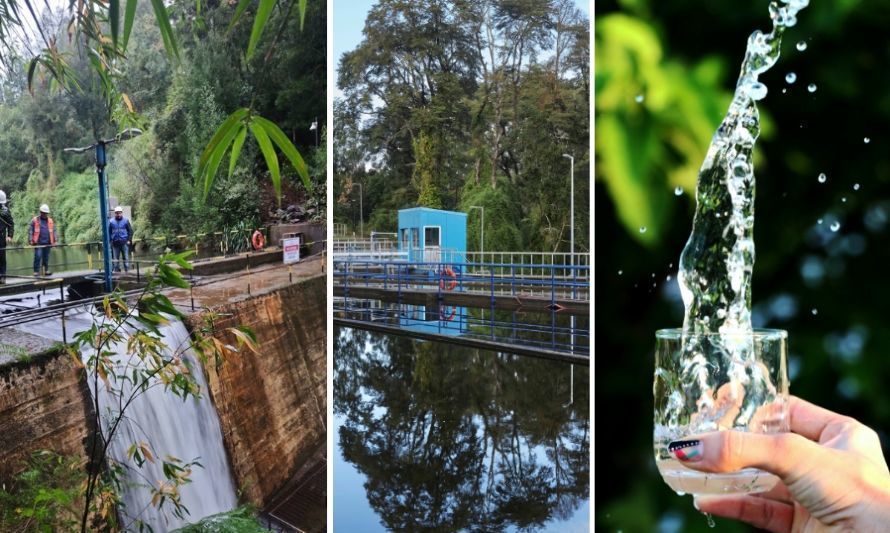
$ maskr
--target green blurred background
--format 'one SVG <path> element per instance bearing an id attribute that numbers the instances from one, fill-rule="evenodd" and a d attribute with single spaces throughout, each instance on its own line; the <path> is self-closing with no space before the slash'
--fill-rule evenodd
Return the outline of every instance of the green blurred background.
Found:
<path id="1" fill-rule="evenodd" d="M 769 29 L 768 2 L 725 0 L 598 0 L 595 11 L 595 94 L 596 410 L 595 521 L 597 530 L 633 532 L 711 531 L 688 497 L 679 497 L 665 486 L 655 470 L 651 445 L 653 348 L 655 329 L 681 326 L 683 310 L 676 281 L 676 263 L 691 229 L 696 175 L 711 137 L 726 110 L 750 32 Z M 757 184 L 753 302 L 755 325 L 789 330 L 789 369 L 792 393 L 860 420 L 878 430 L 886 451 L 890 443 L 890 331 L 885 326 L 890 305 L 888 266 L 890 199 L 890 135 L 885 125 L 890 119 L 890 1 L 814 0 L 787 33 L 778 65 L 762 77 L 770 93 L 760 104 L 764 127 L 756 155 Z M 717 519 L 718 531 L 747 531 L 747 527 Z M 784 81 L 789 71 L 798 75 L 795 84 Z M 799 40 L 808 44 L 804 52 L 796 50 Z M 823 172 L 829 177 L 823 185 L 816 177 Z M 809 83 L 817 84 L 816 93 L 806 91 Z"/>

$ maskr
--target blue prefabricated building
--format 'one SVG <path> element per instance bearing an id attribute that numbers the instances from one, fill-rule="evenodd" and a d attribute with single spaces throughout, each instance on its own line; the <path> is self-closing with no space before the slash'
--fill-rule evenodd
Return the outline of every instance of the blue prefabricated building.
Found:
<path id="1" fill-rule="evenodd" d="M 467 217 L 466 213 L 421 207 L 398 210 L 399 250 L 408 253 L 408 260 L 412 262 L 447 263 L 464 263 L 465 259 L 467 231 L 466 227 Z"/>

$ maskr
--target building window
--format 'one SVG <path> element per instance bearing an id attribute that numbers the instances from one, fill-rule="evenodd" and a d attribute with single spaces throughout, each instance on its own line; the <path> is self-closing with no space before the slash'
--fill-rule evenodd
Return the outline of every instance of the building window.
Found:
<path id="1" fill-rule="evenodd" d="M 439 227 L 424 227 L 425 237 L 424 241 L 426 247 L 440 247 L 440 232 Z"/>

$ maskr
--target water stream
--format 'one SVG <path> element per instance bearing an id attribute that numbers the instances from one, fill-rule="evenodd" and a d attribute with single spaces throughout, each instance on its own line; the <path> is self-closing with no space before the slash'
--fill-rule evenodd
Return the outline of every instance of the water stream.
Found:
<path id="1" fill-rule="evenodd" d="M 211 515 L 230 510 L 237 506 L 235 488 L 223 443 L 219 419 L 214 406 L 207 394 L 207 384 L 201 367 L 191 349 L 182 350 L 191 343 L 189 334 L 181 320 L 172 322 L 159 328 L 166 346 L 164 357 L 180 356 L 191 363 L 192 373 L 201 390 L 202 398 L 184 400 L 159 386 L 151 387 L 134 401 L 126 411 L 126 417 L 109 448 L 108 459 L 126 466 L 123 476 L 127 488 L 122 495 L 121 521 L 125 527 L 138 518 L 157 532 L 166 532 Z M 195 460 L 202 466 L 192 468 L 191 482 L 180 487 L 181 503 L 189 510 L 184 519 L 173 517 L 170 506 L 160 511 L 150 504 L 152 496 L 147 484 L 158 485 L 164 478 L 161 461 L 147 462 L 139 469 L 126 455 L 132 443 L 147 442 L 159 459 L 169 455 L 187 462 Z M 107 408 L 117 405 L 118 394 L 109 393 L 104 384 L 99 380 L 99 400 L 104 432 L 108 432 Z M 126 341 L 111 348 L 119 355 L 116 361 L 118 374 L 145 363 L 138 358 L 126 358 Z M 61 340 L 61 326 L 48 320 L 38 325 L 21 326 L 32 333 Z M 90 313 L 83 312 L 68 318 L 68 331 L 80 331 L 92 325 Z M 115 387 L 131 390 L 129 385 L 116 382 Z"/>
<path id="2" fill-rule="evenodd" d="M 783 33 L 796 24 L 798 12 L 809 4 L 809 0 L 783 0 L 770 3 L 773 30 L 766 34 L 758 30 L 751 34 L 734 95 L 727 114 L 713 137 L 699 174 L 696 195 L 697 204 L 691 235 L 681 255 L 678 279 L 685 308 L 682 380 L 688 394 L 697 395 L 698 412 L 697 429 L 701 431 L 724 429 L 719 422 L 729 412 L 737 412 L 732 426 L 746 426 L 765 395 L 775 389 L 753 358 L 754 348 L 751 338 L 751 281 L 755 256 L 753 237 L 755 184 L 753 165 L 753 150 L 760 131 L 759 114 L 756 103 L 767 95 L 767 88 L 758 78 L 778 61 Z M 715 366 L 726 369 L 731 386 L 729 390 L 714 391 Z M 682 423 L 677 418 L 682 409 L 682 399 L 677 397 L 673 414 L 663 421 L 668 427 L 678 427 Z"/>

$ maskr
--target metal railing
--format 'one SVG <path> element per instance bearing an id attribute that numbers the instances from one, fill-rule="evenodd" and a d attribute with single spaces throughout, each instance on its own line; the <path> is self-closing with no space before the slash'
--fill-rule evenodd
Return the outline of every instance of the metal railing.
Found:
<path id="1" fill-rule="evenodd" d="M 348 256 L 339 258 L 335 255 L 333 265 L 334 284 L 342 286 L 346 291 L 353 286 L 378 287 L 397 290 L 435 290 L 439 292 L 451 291 L 486 294 L 492 296 L 529 296 L 548 297 L 555 305 L 556 299 L 589 300 L 590 267 L 586 265 L 525 264 L 521 263 L 476 263 L 400 262 L 358 259 Z"/>

